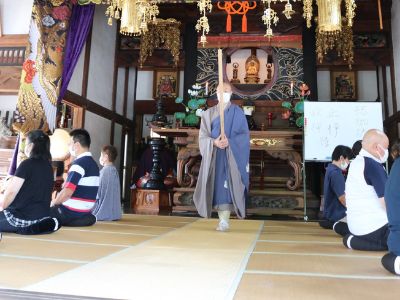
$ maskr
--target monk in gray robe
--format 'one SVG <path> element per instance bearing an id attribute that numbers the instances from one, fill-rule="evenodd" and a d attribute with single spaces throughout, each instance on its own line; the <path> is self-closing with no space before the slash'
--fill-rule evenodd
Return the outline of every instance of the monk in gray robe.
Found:
<path id="1" fill-rule="evenodd" d="M 193 198 L 194 202 L 199 213 L 203 217 L 210 218 L 213 207 L 218 211 L 219 223 L 216 229 L 219 231 L 225 231 L 229 229 L 229 220 L 231 211 L 234 211 L 239 218 L 245 218 L 245 200 L 247 196 L 249 184 L 249 168 L 250 140 L 248 125 L 244 114 L 241 108 L 236 105 L 231 104 L 230 100 L 232 93 L 229 83 L 224 83 L 223 87 L 217 87 L 217 92 L 221 88 L 223 89 L 223 99 L 219 99 L 219 104 L 207 110 L 202 114 L 201 125 L 199 135 L 199 146 L 202 160 L 197 183 Z M 225 135 L 221 135 L 219 109 L 220 104 L 224 106 L 224 117 Z"/>
<path id="2" fill-rule="evenodd" d="M 121 219 L 122 212 L 121 211 L 121 198 L 119 174 L 114 164 L 114 162 L 117 156 L 117 151 L 115 147 L 109 145 L 103 147 L 99 161 L 103 167 L 100 171 L 100 182 L 96 202 L 92 212 L 98 221 L 112 221 Z"/>

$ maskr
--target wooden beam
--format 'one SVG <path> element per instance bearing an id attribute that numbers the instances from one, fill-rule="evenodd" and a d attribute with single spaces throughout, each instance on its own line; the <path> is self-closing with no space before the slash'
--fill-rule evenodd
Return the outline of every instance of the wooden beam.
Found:
<path id="1" fill-rule="evenodd" d="M 28 35 L 26 34 L 14 34 L 10 35 L 4 35 L 0 37 L 0 47 L 26 47 L 28 44 Z"/>
<path id="2" fill-rule="evenodd" d="M 114 112 L 98 104 L 70 91 L 67 91 L 64 99 L 67 101 L 79 106 L 85 107 L 87 111 L 91 112 L 105 118 L 115 122 L 124 126 L 130 129 L 134 129 L 134 122 L 126 118 L 121 115 Z"/>
<path id="3" fill-rule="evenodd" d="M 386 70 L 386 66 L 381 66 L 382 70 L 382 75 L 383 93 L 383 97 L 384 97 L 383 101 L 385 113 L 385 120 L 389 117 L 389 113 L 388 96 L 387 83 Z"/>
<path id="4" fill-rule="evenodd" d="M 129 67 L 125 67 L 125 76 L 124 89 L 123 106 L 123 116 L 126 117 L 127 115 L 127 106 L 128 98 L 129 80 Z"/>

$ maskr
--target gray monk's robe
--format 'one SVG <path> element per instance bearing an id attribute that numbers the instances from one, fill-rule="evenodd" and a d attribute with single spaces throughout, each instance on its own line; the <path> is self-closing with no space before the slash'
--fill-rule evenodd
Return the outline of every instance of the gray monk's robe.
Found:
<path id="1" fill-rule="evenodd" d="M 96 202 L 91 214 L 95 215 L 98 221 L 104 221 L 119 220 L 122 214 L 121 209 L 121 199 L 119 175 L 117 169 L 112 165 L 108 166 L 104 166 L 100 171 L 100 182 Z"/>
<path id="2" fill-rule="evenodd" d="M 218 209 L 222 210 L 226 210 L 230 202 L 239 218 L 245 218 L 245 200 L 248 192 L 249 182 L 248 166 L 250 150 L 249 131 L 246 119 L 243 112 L 238 106 L 228 103 L 224 112 L 225 134 L 228 139 L 229 145 L 225 150 L 219 149 L 213 145 L 214 140 L 220 135 L 220 127 L 219 106 L 214 106 L 203 113 L 199 135 L 199 146 L 202 159 L 197 183 L 193 198 L 194 202 L 199 213 L 203 217 L 210 217 L 213 206 Z M 224 176 L 226 178 L 216 178 L 216 173 Z M 223 172 L 215 169 L 224 168 Z M 219 193 L 225 189 L 227 193 Z"/>

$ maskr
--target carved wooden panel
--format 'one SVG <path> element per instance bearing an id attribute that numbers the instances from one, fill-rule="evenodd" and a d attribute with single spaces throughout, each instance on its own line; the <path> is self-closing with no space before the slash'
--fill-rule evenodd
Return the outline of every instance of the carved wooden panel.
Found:
<path id="1" fill-rule="evenodd" d="M 17 94 L 19 89 L 21 76 L 22 68 L 23 67 L 13 66 L 1 66 L 0 69 L 0 93 L 7 94 Z"/>

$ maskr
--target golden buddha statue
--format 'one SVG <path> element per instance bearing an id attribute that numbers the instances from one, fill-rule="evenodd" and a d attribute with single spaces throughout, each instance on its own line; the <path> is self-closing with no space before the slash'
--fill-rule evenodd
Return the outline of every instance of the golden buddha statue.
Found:
<path id="1" fill-rule="evenodd" d="M 258 59 L 256 55 L 256 49 L 253 48 L 251 51 L 251 55 L 247 58 L 245 65 L 246 72 L 246 76 L 244 79 L 245 83 L 251 84 L 255 84 L 259 83 L 260 79 L 258 76 L 260 67 L 260 64 Z"/>

